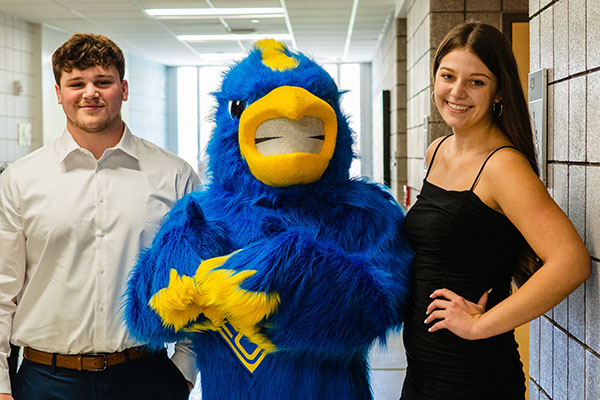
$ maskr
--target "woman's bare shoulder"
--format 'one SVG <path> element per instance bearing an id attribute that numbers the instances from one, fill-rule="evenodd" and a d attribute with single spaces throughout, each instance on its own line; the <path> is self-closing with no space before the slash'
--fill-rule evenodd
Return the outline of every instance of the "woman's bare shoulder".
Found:
<path id="1" fill-rule="evenodd" d="M 447 136 L 443 136 L 435 139 L 430 143 L 426 152 L 426 165 L 429 166 L 434 153 L 436 149 L 439 145 Z"/>

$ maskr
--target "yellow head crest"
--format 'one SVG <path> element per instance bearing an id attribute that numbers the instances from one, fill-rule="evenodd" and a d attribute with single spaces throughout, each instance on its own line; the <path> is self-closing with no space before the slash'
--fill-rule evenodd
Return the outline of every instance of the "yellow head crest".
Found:
<path id="1" fill-rule="evenodd" d="M 255 48 L 262 50 L 262 60 L 263 64 L 274 70 L 282 71 L 296 68 L 300 62 L 297 59 L 286 54 L 287 48 L 283 43 L 272 39 L 264 39 L 255 43 Z"/>

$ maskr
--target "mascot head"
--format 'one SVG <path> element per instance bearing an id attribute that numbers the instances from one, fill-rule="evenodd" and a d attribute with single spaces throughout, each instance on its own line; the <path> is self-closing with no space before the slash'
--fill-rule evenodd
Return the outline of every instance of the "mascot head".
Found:
<path id="1" fill-rule="evenodd" d="M 251 194 L 276 194 L 302 191 L 308 188 L 314 189 L 349 179 L 348 173 L 352 157 L 352 137 L 346 117 L 340 112 L 340 94 L 333 80 L 323 68 L 301 53 L 292 53 L 280 42 L 268 39 L 257 42 L 246 58 L 233 66 L 225 73 L 220 91 L 215 94 L 218 104 L 215 116 L 216 127 L 208 146 L 210 177 L 213 185 L 219 185 L 230 191 L 241 191 Z"/>

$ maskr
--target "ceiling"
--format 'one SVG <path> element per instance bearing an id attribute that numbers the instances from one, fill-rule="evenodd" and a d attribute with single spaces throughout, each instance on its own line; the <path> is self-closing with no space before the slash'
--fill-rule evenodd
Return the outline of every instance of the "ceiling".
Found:
<path id="1" fill-rule="evenodd" d="M 0 0 L 0 12 L 4 12 L 34 23 L 40 23 L 69 34 L 76 32 L 93 32 L 107 35 L 126 51 L 165 65 L 189 65 L 208 64 L 230 59 L 231 53 L 235 59 L 250 48 L 252 42 L 247 40 L 194 43 L 180 40 L 177 35 L 208 35 L 238 33 L 291 34 L 292 38 L 287 44 L 323 62 L 366 62 L 371 61 L 380 38 L 395 14 L 395 8 L 404 1 L 393 0 L 183 0 Z M 228 8 L 233 7 L 284 7 L 285 17 L 257 18 L 217 18 L 157 19 L 145 13 L 143 9 L 162 8 Z"/>

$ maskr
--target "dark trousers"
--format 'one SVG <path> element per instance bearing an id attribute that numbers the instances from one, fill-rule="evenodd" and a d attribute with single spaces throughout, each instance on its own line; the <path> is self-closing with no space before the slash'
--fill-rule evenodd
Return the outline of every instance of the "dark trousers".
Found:
<path id="1" fill-rule="evenodd" d="M 14 387 L 18 363 L 20 348 L 20 347 L 15 346 L 12 344 L 10 344 L 11 353 L 9 359 L 8 357 L 9 372 L 11 387 Z"/>
<path id="2" fill-rule="evenodd" d="M 101 372 L 80 371 L 43 365 L 24 359 L 18 372 L 13 390 L 13 396 L 15 400 L 135 400 L 139 399 L 176 400 L 183 400 L 188 399 L 189 393 L 187 383 L 180 371 L 165 354 L 148 355 L 122 364 L 112 366 Z"/>

